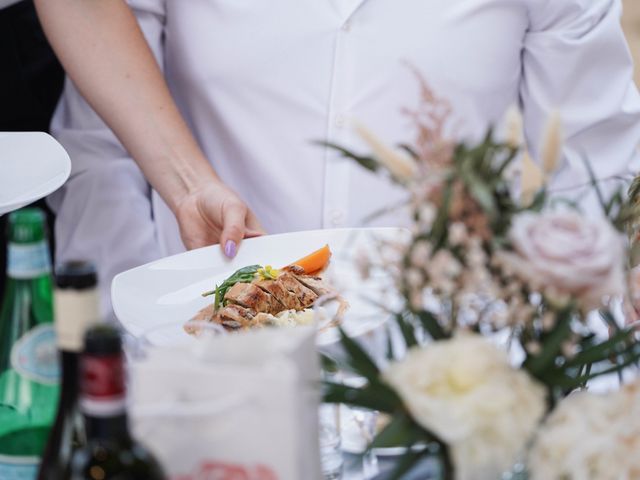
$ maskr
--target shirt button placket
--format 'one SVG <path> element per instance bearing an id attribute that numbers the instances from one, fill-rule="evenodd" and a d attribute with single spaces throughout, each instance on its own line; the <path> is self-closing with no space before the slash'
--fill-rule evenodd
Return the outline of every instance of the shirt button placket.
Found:
<path id="1" fill-rule="evenodd" d="M 348 100 L 347 92 L 348 66 L 345 62 L 345 51 L 348 47 L 347 35 L 352 29 L 352 22 L 348 19 L 337 31 L 331 96 L 329 110 L 330 118 L 328 134 L 328 140 L 333 143 L 340 144 L 344 142 L 348 124 L 348 112 L 346 108 Z M 327 158 L 324 192 L 324 202 L 323 227 L 328 228 L 337 228 L 345 226 L 348 218 L 349 184 L 349 175 L 351 166 L 348 160 L 343 158 L 337 152 L 329 151 Z"/>

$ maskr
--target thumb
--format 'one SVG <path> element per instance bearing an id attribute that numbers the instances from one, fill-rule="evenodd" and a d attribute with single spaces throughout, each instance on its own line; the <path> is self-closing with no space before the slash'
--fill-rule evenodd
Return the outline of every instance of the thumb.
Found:
<path id="1" fill-rule="evenodd" d="M 240 204 L 233 204 L 223 209 L 223 228 L 220 239 L 220 245 L 226 257 L 230 258 L 234 258 L 236 254 L 245 232 L 245 220 L 247 213 L 246 207 Z"/>
<path id="2" fill-rule="evenodd" d="M 264 229 L 261 225 L 254 213 L 252 211 L 248 211 L 246 217 L 246 225 L 245 238 L 250 238 L 264 235 L 266 233 Z"/>

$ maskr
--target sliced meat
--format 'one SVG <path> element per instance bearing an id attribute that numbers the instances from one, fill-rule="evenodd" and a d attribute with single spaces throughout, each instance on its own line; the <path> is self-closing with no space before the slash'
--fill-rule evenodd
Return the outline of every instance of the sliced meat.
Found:
<path id="1" fill-rule="evenodd" d="M 253 283 L 237 283 L 227 291 L 224 297 L 225 301 L 250 309 L 256 312 L 277 313 L 283 310 L 282 306 L 268 293 Z"/>
<path id="2" fill-rule="evenodd" d="M 335 292 L 330 288 L 323 282 L 322 278 L 318 277 L 302 275 L 294 275 L 296 279 L 306 287 L 312 290 L 316 295 L 321 296 L 333 293 Z"/>
<path id="3" fill-rule="evenodd" d="M 248 328 L 251 324 L 256 314 L 256 312 L 250 309 L 239 306 L 240 305 L 229 304 L 218 312 L 216 317 L 216 321 L 228 329 L 233 329 Z"/>
<path id="4" fill-rule="evenodd" d="M 262 280 L 255 284 L 267 292 L 282 305 L 282 310 L 300 310 L 304 308 L 296 295 L 288 290 L 280 280 Z"/>
<path id="5" fill-rule="evenodd" d="M 281 283 L 286 290 L 294 294 L 299 302 L 301 308 L 296 308 L 296 310 L 301 310 L 312 306 L 315 301 L 318 297 L 318 295 L 297 280 L 293 274 L 284 271 L 277 279 L 276 281 Z"/>

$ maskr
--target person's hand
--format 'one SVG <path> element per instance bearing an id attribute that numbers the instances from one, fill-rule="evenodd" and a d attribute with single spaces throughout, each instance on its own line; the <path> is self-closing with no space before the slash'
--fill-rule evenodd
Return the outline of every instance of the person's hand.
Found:
<path id="1" fill-rule="evenodd" d="M 188 249 L 196 248 L 219 243 L 225 255 L 229 258 L 234 258 L 242 239 L 265 234 L 257 219 L 235 192 L 219 181 L 215 181 L 206 184 L 193 192 L 188 194 L 178 203 L 175 212 L 183 242 Z"/>

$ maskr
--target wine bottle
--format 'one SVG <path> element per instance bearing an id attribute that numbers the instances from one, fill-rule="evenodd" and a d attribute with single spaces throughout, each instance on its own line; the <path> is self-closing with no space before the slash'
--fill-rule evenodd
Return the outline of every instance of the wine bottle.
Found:
<path id="1" fill-rule="evenodd" d="M 89 262 L 74 261 L 58 265 L 55 270 L 56 289 L 54 293 L 54 305 L 56 338 L 61 362 L 61 388 L 57 414 L 42 459 L 37 480 L 59 480 L 69 478 L 72 453 L 86 443 L 82 417 L 78 409 L 79 379 L 79 360 L 83 345 L 83 336 L 89 325 L 97 323 L 99 319 L 99 298 L 97 288 L 97 277 L 95 267 Z"/>
<path id="2" fill-rule="evenodd" d="M 59 367 L 56 352 L 53 317 L 51 265 L 48 244 L 45 232 L 46 220 L 41 210 L 31 208 L 13 212 L 9 217 L 9 228 L 7 268 L 7 279 L 0 314 L 0 479 L 16 479 L 32 480 L 36 478 L 38 466 L 56 411 L 59 387 Z"/>
<path id="3" fill-rule="evenodd" d="M 81 359 L 81 384 L 79 406 L 84 415 L 87 438 L 87 445 L 75 452 L 72 461 L 71 480 L 158 480 L 166 478 L 160 466 L 151 453 L 131 437 L 128 426 L 125 399 L 125 380 L 121 337 L 116 329 L 107 325 L 90 327 L 85 336 L 85 350 Z"/>

